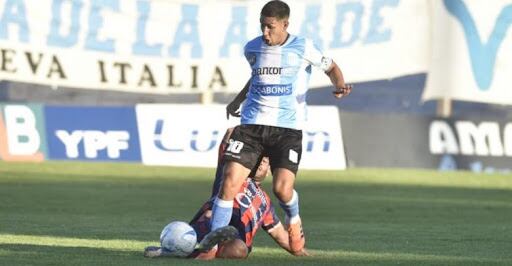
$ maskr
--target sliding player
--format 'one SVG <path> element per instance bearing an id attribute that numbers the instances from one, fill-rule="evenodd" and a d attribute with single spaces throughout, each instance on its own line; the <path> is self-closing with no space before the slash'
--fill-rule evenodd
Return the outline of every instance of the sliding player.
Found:
<path id="1" fill-rule="evenodd" d="M 269 167 L 269 162 L 267 157 L 263 157 L 257 168 L 252 171 L 250 177 L 246 179 L 236 196 L 230 221 L 229 226 L 223 227 L 210 234 L 210 225 L 213 203 L 219 189 L 224 163 L 222 156 L 226 146 L 226 141 L 219 148 L 219 161 L 215 180 L 212 191 L 212 197 L 200 209 L 190 222 L 197 234 L 197 238 L 199 243 L 197 251 L 193 253 L 190 257 L 199 259 L 230 258 L 246 258 L 251 251 L 254 237 L 260 227 L 264 230 L 285 250 L 297 256 L 309 255 L 303 248 L 300 252 L 294 252 L 290 249 L 288 232 L 284 228 L 276 214 L 268 194 L 260 187 L 260 183 L 264 180 L 268 173 Z M 171 255 L 160 247 L 147 247 L 144 255 L 147 257 L 156 257 L 169 256 Z M 228 139 L 231 132 L 230 128 L 226 133 L 224 140 Z M 207 234 L 209 235 L 207 239 L 204 239 Z"/>

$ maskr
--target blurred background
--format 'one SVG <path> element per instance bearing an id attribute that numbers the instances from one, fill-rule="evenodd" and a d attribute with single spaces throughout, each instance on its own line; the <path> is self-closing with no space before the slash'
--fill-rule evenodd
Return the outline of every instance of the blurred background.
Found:
<path id="1" fill-rule="evenodd" d="M 215 167 L 216 147 L 227 127 L 236 124 L 236 120 L 226 120 L 224 108 L 235 96 L 250 76 L 250 69 L 243 55 L 243 45 L 259 35 L 259 11 L 266 1 L 221 0 L 217 1 L 182 0 L 40 0 L 36 1 L 0 0 L 0 158 L 5 161 L 77 160 L 82 161 L 125 161 L 156 165 Z M 338 101 L 332 96 L 329 79 L 318 69 L 313 70 L 307 101 L 310 106 L 310 123 L 305 133 L 303 167 L 307 169 L 343 169 L 350 167 L 420 168 L 446 170 L 467 170 L 480 173 L 509 173 L 512 163 L 512 125 L 509 121 L 512 114 L 512 93 L 509 77 L 512 72 L 512 4 L 505 0 L 382 0 L 332 1 L 302 0 L 289 2 L 291 12 L 289 32 L 312 39 L 317 47 L 340 65 L 347 82 L 355 84 L 352 94 Z"/>

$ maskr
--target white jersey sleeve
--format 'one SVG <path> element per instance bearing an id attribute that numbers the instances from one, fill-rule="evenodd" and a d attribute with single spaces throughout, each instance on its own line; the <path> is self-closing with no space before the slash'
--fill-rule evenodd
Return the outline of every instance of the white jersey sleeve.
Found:
<path id="1" fill-rule="evenodd" d="M 319 68 L 325 72 L 329 69 L 333 61 L 331 58 L 325 57 L 319 49 L 314 44 L 312 40 L 308 39 L 307 38 L 305 42 L 304 59 L 307 61 L 312 65 Z"/>

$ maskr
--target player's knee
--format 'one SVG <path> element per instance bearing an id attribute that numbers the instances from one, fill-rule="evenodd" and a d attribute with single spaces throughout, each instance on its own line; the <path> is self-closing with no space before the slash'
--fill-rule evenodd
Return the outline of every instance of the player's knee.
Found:
<path id="1" fill-rule="evenodd" d="M 281 168 L 276 169 L 276 174 L 273 180 L 273 191 L 277 198 L 282 202 L 287 202 L 291 200 L 293 193 L 295 177 L 293 173 L 287 169 Z"/>
<path id="2" fill-rule="evenodd" d="M 226 184 L 226 183 L 221 187 L 223 188 L 219 191 L 218 196 L 220 199 L 228 201 L 233 200 L 234 200 L 235 197 L 238 189 L 237 187 L 231 184 Z"/>
<path id="3" fill-rule="evenodd" d="M 229 176 L 223 180 L 222 189 L 222 194 L 225 195 L 230 195 L 234 197 L 242 185 L 244 183 L 239 182 L 238 178 L 231 176 Z"/>
<path id="4" fill-rule="evenodd" d="M 225 200 L 232 200 L 242 185 L 248 174 L 244 173 L 248 171 L 237 165 L 228 165 L 224 170 L 224 176 L 220 193 L 220 197 Z"/>
<path id="5" fill-rule="evenodd" d="M 229 179 L 224 179 L 223 182 L 221 191 L 219 193 L 220 198 L 224 199 L 225 200 L 231 200 L 235 197 L 237 190 L 238 192 L 238 187 L 236 183 Z"/>
<path id="6" fill-rule="evenodd" d="M 287 202 L 291 200 L 293 195 L 293 186 L 283 185 L 285 184 L 281 185 L 274 185 L 273 190 L 274 193 L 277 198 L 282 202 Z"/>

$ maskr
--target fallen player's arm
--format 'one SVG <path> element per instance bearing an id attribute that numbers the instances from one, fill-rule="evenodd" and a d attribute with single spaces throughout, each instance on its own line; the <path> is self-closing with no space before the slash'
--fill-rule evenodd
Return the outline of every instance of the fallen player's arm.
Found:
<path id="1" fill-rule="evenodd" d="M 274 227 L 268 230 L 267 232 L 274 240 L 279 246 L 287 251 L 293 255 L 298 256 L 306 256 L 310 255 L 306 252 L 305 248 L 299 252 L 292 252 L 289 243 L 289 235 L 287 231 L 280 222 L 279 224 L 278 224 Z"/>
<path id="2" fill-rule="evenodd" d="M 278 245 L 284 249 L 289 252 L 291 252 L 291 250 L 289 244 L 289 239 L 288 232 L 286 231 L 281 223 L 280 223 L 276 225 L 276 226 L 266 232 L 274 239 L 274 240 Z"/>

